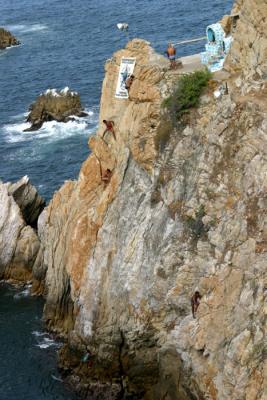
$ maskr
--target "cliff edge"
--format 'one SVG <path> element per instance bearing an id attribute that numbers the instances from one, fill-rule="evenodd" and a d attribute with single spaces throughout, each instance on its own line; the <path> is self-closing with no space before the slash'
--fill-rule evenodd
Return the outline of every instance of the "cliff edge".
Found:
<path id="1" fill-rule="evenodd" d="M 200 106 L 190 112 L 186 124 L 176 124 L 168 133 L 163 147 L 157 144 L 163 128 L 167 126 L 162 104 L 178 78 L 177 73 L 168 71 L 166 60 L 156 54 L 147 42 L 135 39 L 108 61 L 102 91 L 99 130 L 89 141 L 92 153 L 82 166 L 78 180 L 66 182 L 54 197 L 39 219 L 39 231 L 44 255 L 43 264 L 47 270 L 45 318 L 50 328 L 67 335 L 68 343 L 61 352 L 61 364 L 65 371 L 71 371 L 73 381 L 85 397 L 106 399 L 162 399 L 263 400 L 266 387 L 266 322 L 267 180 L 266 145 L 267 114 L 264 102 L 256 99 L 262 95 L 257 91 L 264 83 L 264 75 L 252 77 L 261 81 L 259 86 L 253 84 L 253 99 L 241 92 L 236 83 L 240 79 L 249 86 L 254 65 L 241 46 L 241 35 L 245 23 L 252 29 L 257 26 L 258 13 L 247 14 L 248 3 L 265 8 L 265 1 L 245 0 L 241 4 L 240 15 L 234 41 L 240 34 L 239 45 L 235 42 L 227 61 L 229 92 L 216 100 L 210 87 L 202 97 Z M 128 100 L 114 98 L 121 57 L 136 57 L 135 76 Z M 198 290 L 202 297 L 194 319 L 191 313 L 190 298 Z M 103 141 L 104 119 L 114 121 L 115 136 L 108 131 Z M 263 46 L 257 50 L 260 71 L 264 71 L 264 63 L 260 62 Z M 93 358 L 91 363 L 81 361 L 86 354 Z M 108 180 L 103 180 L 103 170 L 111 173 Z M 237 59 L 241 69 L 233 68 Z M 257 30 L 257 35 L 266 34 Z"/>

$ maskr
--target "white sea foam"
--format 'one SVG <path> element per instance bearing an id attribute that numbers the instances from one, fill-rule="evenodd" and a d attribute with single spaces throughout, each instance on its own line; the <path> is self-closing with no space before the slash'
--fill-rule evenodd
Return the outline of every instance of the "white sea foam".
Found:
<path id="1" fill-rule="evenodd" d="M 45 343 L 41 344 L 37 344 L 36 347 L 38 347 L 42 349 L 45 349 L 50 347 L 50 345 L 48 344 L 43 344 Z"/>
<path id="2" fill-rule="evenodd" d="M 8 24 L 7 29 L 15 33 L 23 34 L 41 31 L 47 30 L 48 28 L 48 26 L 44 24 L 34 24 L 30 25 L 18 24 L 16 25 L 9 25 Z"/>
<path id="3" fill-rule="evenodd" d="M 15 294 L 14 297 L 14 299 L 18 299 L 22 298 L 27 297 L 30 295 L 30 287 L 27 287 L 27 288 L 20 292 Z"/>
<path id="4" fill-rule="evenodd" d="M 47 336 L 46 335 L 48 334 L 44 332 L 34 331 L 33 330 L 32 335 L 33 335 L 37 337 Z"/>
<path id="5" fill-rule="evenodd" d="M 40 348 L 42 349 L 46 349 L 50 347 L 54 347 L 58 348 L 62 346 L 62 343 L 54 340 L 55 339 L 51 338 L 47 332 L 37 331 L 33 331 L 32 334 L 33 335 L 36 337 L 37 344 L 35 346 Z"/>
<path id="6" fill-rule="evenodd" d="M 17 115 L 11 117 L 11 120 L 17 121 L 19 120 L 26 119 L 27 115 L 28 117 L 29 112 L 25 112 L 27 113 L 21 113 Z"/>
<path id="7" fill-rule="evenodd" d="M 58 348 L 62 346 L 62 343 L 57 342 L 52 339 L 51 339 L 48 337 L 44 337 L 39 343 L 34 346 L 41 348 L 42 349 L 46 349 L 50 347 L 54 347 Z"/>
<path id="8" fill-rule="evenodd" d="M 95 122 L 93 118 L 95 114 L 92 114 L 87 117 L 77 119 L 76 117 L 74 121 L 70 121 L 66 123 L 59 123 L 55 121 L 51 121 L 44 123 L 41 129 L 37 131 L 29 132 L 24 132 L 24 130 L 30 127 L 30 123 L 25 122 L 5 125 L 3 128 L 4 133 L 6 142 L 11 143 L 30 141 L 34 141 L 40 139 L 48 139 L 49 141 L 58 140 L 76 135 L 87 135 L 93 132 L 95 130 L 88 127 L 88 123 L 94 124 Z"/>
<path id="9" fill-rule="evenodd" d="M 51 376 L 53 380 L 61 382 L 63 382 L 63 379 L 60 378 L 55 376 L 55 375 L 52 374 Z"/>

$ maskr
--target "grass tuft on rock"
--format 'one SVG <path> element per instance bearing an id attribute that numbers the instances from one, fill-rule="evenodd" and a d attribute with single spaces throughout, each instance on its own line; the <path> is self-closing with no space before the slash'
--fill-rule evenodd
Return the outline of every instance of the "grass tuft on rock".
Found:
<path id="1" fill-rule="evenodd" d="M 197 71 L 191 74 L 181 76 L 178 81 L 176 88 L 170 96 L 164 100 L 162 106 L 168 109 L 171 114 L 176 118 L 174 119 L 179 119 L 192 108 L 198 106 L 200 97 L 204 89 L 207 85 L 210 79 L 212 74 L 206 69 L 205 70 Z"/>

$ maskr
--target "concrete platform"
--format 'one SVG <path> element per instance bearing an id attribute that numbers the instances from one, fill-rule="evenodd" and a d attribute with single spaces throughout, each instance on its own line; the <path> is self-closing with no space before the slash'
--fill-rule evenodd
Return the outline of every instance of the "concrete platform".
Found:
<path id="1" fill-rule="evenodd" d="M 201 70 L 205 69 L 205 67 L 201 62 L 201 55 L 199 54 L 195 54 L 193 55 L 187 56 L 179 58 L 180 59 L 177 60 L 182 62 L 182 67 L 174 71 L 175 72 L 182 74 L 186 73 L 190 73 L 195 71 L 197 70 Z"/>

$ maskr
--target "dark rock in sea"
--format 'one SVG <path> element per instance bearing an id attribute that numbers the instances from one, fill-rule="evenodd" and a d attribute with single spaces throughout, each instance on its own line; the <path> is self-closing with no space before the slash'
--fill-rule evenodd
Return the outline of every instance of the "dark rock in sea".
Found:
<path id="1" fill-rule="evenodd" d="M 44 122 L 50 121 L 65 122 L 71 121 L 74 119 L 70 116 L 84 117 L 88 114 L 84 112 L 81 103 L 79 93 L 70 91 L 68 87 L 58 92 L 56 89 L 49 89 L 44 93 L 41 94 L 37 99 L 29 108 L 30 113 L 27 118 L 27 122 L 31 122 L 32 126 L 24 130 L 25 132 L 30 131 L 35 131 L 41 128 Z"/>
<path id="2" fill-rule="evenodd" d="M 13 46 L 19 45 L 20 43 L 11 33 L 3 28 L 0 28 L 0 50 L 2 50 L 8 47 Z"/>
<path id="3" fill-rule="evenodd" d="M 36 228 L 37 225 L 37 220 L 40 214 L 45 206 L 45 202 L 43 198 L 39 195 L 36 189 L 30 182 L 28 177 L 26 175 L 17 182 L 9 186 L 8 189 L 9 194 L 12 195 L 15 201 L 19 207 L 21 211 L 26 224 Z"/>
<path id="4" fill-rule="evenodd" d="M 39 121 L 35 123 L 34 123 L 28 128 L 24 130 L 24 132 L 28 132 L 35 131 L 39 130 L 42 126 L 43 125 L 43 121 Z"/>

